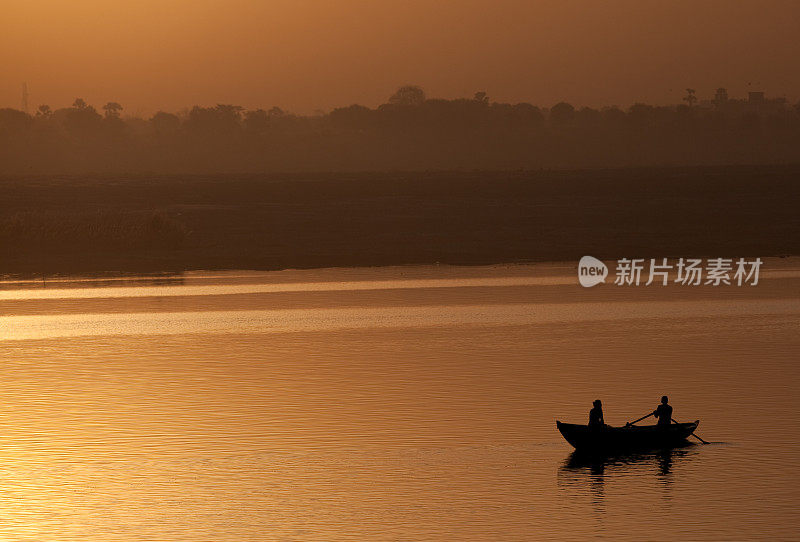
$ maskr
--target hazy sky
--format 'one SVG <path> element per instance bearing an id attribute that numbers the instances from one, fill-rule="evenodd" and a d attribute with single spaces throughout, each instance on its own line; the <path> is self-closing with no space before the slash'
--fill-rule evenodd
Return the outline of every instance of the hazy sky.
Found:
<path id="1" fill-rule="evenodd" d="M 276 106 L 303 113 L 357 103 L 373 106 L 383 103 L 398 85 L 420 84 L 431 97 L 463 97 L 484 89 L 493 100 L 551 105 L 563 99 L 577 105 L 628 105 L 634 102 L 676 103 L 688 85 L 705 98 L 724 85 L 734 97 L 752 89 L 800 100 L 800 1 L 527 0 L 0 0 L 0 107 L 20 107 L 22 81 L 29 83 L 32 109 L 42 103 L 61 108 L 79 96 L 97 105 L 113 100 L 122 103 L 128 113 L 150 113 L 159 109 L 171 111 L 195 104 L 235 103 L 250 108 Z"/>

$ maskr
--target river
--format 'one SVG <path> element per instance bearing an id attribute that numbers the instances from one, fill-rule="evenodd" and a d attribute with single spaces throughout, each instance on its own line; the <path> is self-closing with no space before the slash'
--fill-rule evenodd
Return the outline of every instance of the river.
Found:
<path id="1" fill-rule="evenodd" d="M 670 540 L 793 539 L 800 530 L 800 426 L 794 418 L 800 381 L 800 259 L 766 259 L 758 286 L 578 286 L 574 263 L 452 268 L 444 266 L 277 271 L 196 272 L 160 277 L 49 278 L 0 282 L 0 436 L 0 538 L 11 540 L 107 541 L 424 540 Z M 679 421 L 702 420 L 697 433 L 712 444 L 586 463 L 574 457 L 555 427 L 555 419 L 584 424 L 593 399 L 602 398 L 607 423 L 622 424 L 653 410 L 666 393 Z"/>

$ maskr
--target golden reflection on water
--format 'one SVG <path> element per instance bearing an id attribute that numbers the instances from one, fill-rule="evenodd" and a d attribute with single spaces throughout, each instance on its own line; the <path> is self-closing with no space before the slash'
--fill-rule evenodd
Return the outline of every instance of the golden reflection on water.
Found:
<path id="1" fill-rule="evenodd" d="M 73 299 L 6 299 L 0 319 L 0 380 L 5 388 L 0 410 L 1 539 L 15 540 L 471 540 L 582 539 L 599 535 L 613 540 L 791 538 L 798 530 L 800 432 L 789 413 L 795 409 L 800 345 L 800 303 L 793 276 L 768 281 L 763 289 L 697 291 L 698 300 L 673 288 L 647 293 L 620 289 L 566 290 L 567 271 L 515 268 L 452 269 L 409 268 L 405 280 L 470 280 L 459 285 L 368 289 L 337 283 L 388 281 L 387 270 L 337 270 L 297 272 L 295 283 L 327 284 L 326 292 L 226 292 L 225 275 L 214 277 L 208 295 L 171 295 L 159 301 L 116 296 L 119 287 L 103 288 L 113 300 L 84 295 L 72 284 Z M 669 393 L 678 419 L 702 419 L 699 434 L 714 444 L 657 455 L 617 458 L 600 464 L 575 461 L 553 426 L 555 418 L 582 422 L 594 397 L 603 398 L 608 423 L 621 424 L 650 410 L 662 393 Z M 229 280 L 275 284 L 275 274 L 239 274 Z M 553 282 L 532 280 L 552 274 Z"/>

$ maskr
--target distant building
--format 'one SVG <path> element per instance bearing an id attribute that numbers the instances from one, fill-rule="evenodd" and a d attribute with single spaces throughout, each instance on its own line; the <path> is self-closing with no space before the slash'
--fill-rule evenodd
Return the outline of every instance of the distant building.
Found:
<path id="1" fill-rule="evenodd" d="M 716 89 L 712 99 L 700 100 L 698 105 L 700 110 L 714 110 L 728 116 L 740 116 L 746 114 L 755 114 L 759 116 L 767 116 L 775 114 L 779 114 L 788 108 L 786 97 L 767 98 L 764 91 L 752 91 L 748 93 L 747 99 L 736 99 L 730 97 L 726 88 L 721 87 Z"/>

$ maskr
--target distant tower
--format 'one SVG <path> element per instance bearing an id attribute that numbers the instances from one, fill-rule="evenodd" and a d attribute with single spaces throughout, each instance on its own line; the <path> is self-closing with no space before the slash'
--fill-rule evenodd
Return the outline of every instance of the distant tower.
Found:
<path id="1" fill-rule="evenodd" d="M 726 88 L 718 88 L 716 91 L 714 101 L 717 105 L 725 104 L 728 100 L 728 94 Z"/>
<path id="2" fill-rule="evenodd" d="M 29 113 L 29 96 L 27 83 L 23 81 L 22 86 L 22 109 L 26 114 Z"/>

